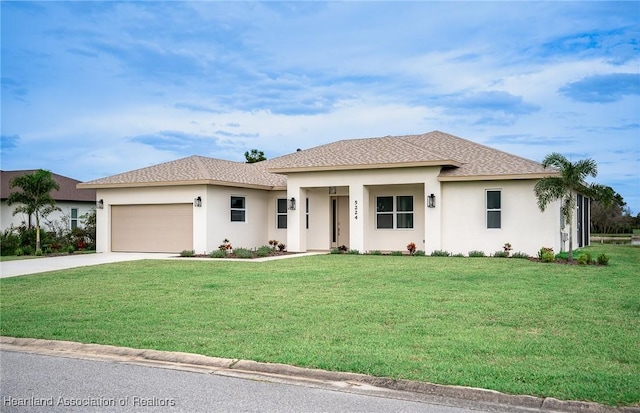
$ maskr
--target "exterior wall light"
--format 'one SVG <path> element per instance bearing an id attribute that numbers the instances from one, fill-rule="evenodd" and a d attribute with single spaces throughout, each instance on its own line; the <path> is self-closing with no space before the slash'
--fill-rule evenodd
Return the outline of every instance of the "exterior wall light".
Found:
<path id="1" fill-rule="evenodd" d="M 202 198 L 199 196 L 194 199 L 194 207 L 201 207 L 202 205 Z"/>
<path id="2" fill-rule="evenodd" d="M 436 198 L 434 194 L 432 192 L 427 198 L 427 206 L 430 208 L 435 208 L 436 204 Z"/>
<path id="3" fill-rule="evenodd" d="M 97 201 L 96 205 L 98 209 L 103 209 L 104 207 L 104 201 L 105 200 L 101 199 Z"/>
<path id="4" fill-rule="evenodd" d="M 293 197 L 289 199 L 289 210 L 296 210 L 296 199 Z"/>

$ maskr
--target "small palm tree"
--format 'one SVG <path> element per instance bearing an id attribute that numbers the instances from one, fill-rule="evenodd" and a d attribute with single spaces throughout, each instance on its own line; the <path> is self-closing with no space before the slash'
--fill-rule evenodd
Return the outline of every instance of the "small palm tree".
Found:
<path id="1" fill-rule="evenodd" d="M 575 193 L 581 193 L 596 199 L 600 193 L 601 185 L 588 184 L 584 181 L 586 177 L 596 177 L 597 173 L 597 165 L 595 161 L 591 159 L 580 160 L 574 163 L 570 162 L 566 157 L 558 153 L 551 153 L 544 158 L 542 165 L 546 168 L 551 166 L 556 168 L 559 172 L 559 176 L 552 176 L 543 178 L 538 181 L 534 187 L 534 191 L 538 201 L 538 206 L 543 213 L 550 202 L 558 200 L 561 200 L 561 212 L 564 219 L 569 228 L 569 246 L 568 257 L 569 261 L 573 261 L 573 256 L 572 217 L 574 208 L 576 204 L 575 197 Z"/>
<path id="2" fill-rule="evenodd" d="M 55 206 L 55 202 L 51 195 L 51 191 L 55 189 L 59 191 L 59 185 L 54 179 L 50 171 L 40 169 L 32 173 L 14 177 L 10 183 L 10 188 L 19 188 L 23 191 L 18 191 L 10 193 L 7 199 L 7 205 L 21 204 L 14 209 L 13 214 L 24 213 L 30 216 L 35 216 L 36 224 L 36 251 L 41 249 L 40 240 L 40 219 L 45 217 L 52 212 L 60 209 Z"/>

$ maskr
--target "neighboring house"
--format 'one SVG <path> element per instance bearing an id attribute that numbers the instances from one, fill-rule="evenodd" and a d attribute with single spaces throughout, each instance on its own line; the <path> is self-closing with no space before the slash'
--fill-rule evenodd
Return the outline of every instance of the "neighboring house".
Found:
<path id="1" fill-rule="evenodd" d="M 559 251 L 565 247 L 559 202 L 550 205 L 544 213 L 539 211 L 533 189 L 537 179 L 558 173 L 542 168 L 542 164 L 436 131 L 421 135 L 345 140 L 300 151 L 271 160 L 250 164 L 193 156 L 81 184 L 77 187 L 97 190 L 98 251 L 131 251 L 176 252 L 187 249 L 202 253 L 215 250 L 226 237 L 234 247 L 256 248 L 274 238 L 286 244 L 288 251 L 328 250 L 342 245 L 361 251 L 405 251 L 410 241 L 428 253 L 439 250 L 465 254 L 473 250 L 481 250 L 488 254 L 501 250 L 505 243 L 510 242 L 515 250 L 534 255 L 543 246 Z M 588 243 L 588 236 L 574 227 L 575 247 Z M 588 213 L 580 215 L 580 222 L 588 223 Z M 580 198 L 584 206 L 588 212 L 588 199 Z"/>
<path id="2" fill-rule="evenodd" d="M 50 193 L 61 211 L 55 211 L 50 214 L 41 221 L 41 228 L 46 229 L 47 222 L 61 221 L 62 217 L 67 217 L 69 224 L 71 228 L 82 225 L 82 216 L 90 212 L 96 208 L 96 191 L 91 189 L 78 189 L 77 185 L 82 182 L 58 174 L 52 173 L 53 178 L 60 186 L 60 190 L 54 190 Z M 0 171 L 0 230 L 4 230 L 12 226 L 18 226 L 22 225 L 35 226 L 35 217 L 20 213 L 13 215 L 14 210 L 19 205 L 15 204 L 9 206 L 6 201 L 10 193 L 16 191 L 20 191 L 20 188 L 10 188 L 10 182 L 14 177 L 35 172 L 35 170 L 18 170 L 16 171 Z"/>

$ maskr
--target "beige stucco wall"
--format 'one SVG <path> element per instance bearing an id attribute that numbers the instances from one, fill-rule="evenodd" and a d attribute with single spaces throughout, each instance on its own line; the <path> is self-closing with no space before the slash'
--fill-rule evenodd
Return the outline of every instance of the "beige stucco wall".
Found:
<path id="1" fill-rule="evenodd" d="M 67 217 L 70 220 L 72 208 L 77 208 L 79 220 L 77 225 L 82 226 L 82 220 L 80 217 L 92 211 L 95 207 L 95 203 L 91 202 L 82 202 L 58 201 L 56 204 L 62 211 L 54 211 L 41 221 L 41 228 L 47 230 L 47 222 L 61 221 L 63 217 Z M 17 205 L 8 206 L 5 200 L 0 205 L 0 229 L 4 230 L 12 226 L 19 226 L 23 223 L 28 224 L 28 218 L 27 214 L 19 213 L 13 216 L 13 212 Z M 32 224 L 35 225 L 35 216 L 32 220 Z"/>
<path id="2" fill-rule="evenodd" d="M 99 252 L 110 251 L 110 206 L 118 204 L 143 204 L 192 203 L 196 196 L 202 197 L 202 208 L 194 208 L 193 245 L 197 253 L 207 253 L 216 249 L 226 237 L 234 247 L 254 248 L 267 244 L 271 238 L 286 244 L 289 251 L 325 250 L 331 249 L 331 196 L 344 196 L 340 199 L 348 202 L 349 238 L 348 247 L 363 252 L 375 250 L 388 251 L 405 251 L 409 241 L 428 254 L 438 248 L 467 255 L 471 250 L 481 250 L 488 254 L 501 250 L 504 243 L 511 242 L 513 250 L 535 255 L 542 245 L 561 251 L 561 223 L 558 203 L 551 204 L 545 213 L 539 212 L 533 190 L 534 180 L 463 182 L 438 182 L 439 167 L 366 170 L 368 171 L 333 171 L 289 174 L 287 191 L 269 191 L 240 188 L 197 185 L 187 186 L 108 189 L 98 190 L 97 199 L 104 199 L 105 208 L 97 210 L 98 235 L 97 248 Z M 412 195 L 414 199 L 414 229 L 376 229 L 376 196 Z M 502 229 L 486 229 L 486 193 L 487 189 L 500 189 L 502 193 Z M 276 199 L 296 197 L 297 210 L 287 212 L 288 230 L 276 228 Z M 230 195 L 246 197 L 246 222 L 230 222 Z M 432 193 L 436 196 L 436 208 L 427 208 L 425 198 Z M 310 205 L 309 226 L 307 230 L 305 200 L 308 196 Z M 331 186 L 337 187 L 336 195 L 328 193 Z M 576 229 L 574 224 L 573 233 L 574 240 Z"/>
<path id="3" fill-rule="evenodd" d="M 556 252 L 560 252 L 560 216 L 558 203 L 551 204 L 544 213 L 539 211 L 533 189 L 535 180 L 513 180 L 507 181 L 458 182 L 444 182 L 442 186 L 442 195 L 439 209 L 442 215 L 442 249 L 455 253 L 467 254 L 473 250 L 482 250 L 488 255 L 502 250 L 505 243 L 510 242 L 514 252 L 519 251 L 535 256 L 541 247 L 553 247 Z M 501 229 L 486 229 L 486 190 L 501 190 Z"/>

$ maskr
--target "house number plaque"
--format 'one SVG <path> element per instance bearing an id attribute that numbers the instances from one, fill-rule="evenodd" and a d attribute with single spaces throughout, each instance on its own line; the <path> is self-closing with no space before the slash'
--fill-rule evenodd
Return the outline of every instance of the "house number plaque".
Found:
<path id="1" fill-rule="evenodd" d="M 354 200 L 354 219 L 357 220 L 358 218 L 358 201 L 356 200 Z"/>

